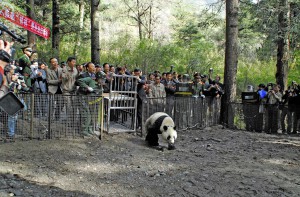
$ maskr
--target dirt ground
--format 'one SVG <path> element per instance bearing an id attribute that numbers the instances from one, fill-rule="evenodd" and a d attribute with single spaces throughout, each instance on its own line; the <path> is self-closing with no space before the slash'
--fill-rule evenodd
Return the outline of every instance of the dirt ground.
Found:
<path id="1" fill-rule="evenodd" d="M 254 133 L 242 131 L 231 131 L 220 126 L 216 126 L 202 130 L 180 131 L 176 143 L 176 150 L 157 150 L 147 147 L 143 138 L 130 133 L 106 134 L 101 142 L 96 138 L 85 139 L 17 141 L 13 143 L 0 143 L 0 196 L 91 196 L 112 197 L 116 196 L 133 197 L 137 196 L 146 197 L 170 196 L 175 197 L 216 196 L 300 196 L 300 136 L 273 135 Z"/>

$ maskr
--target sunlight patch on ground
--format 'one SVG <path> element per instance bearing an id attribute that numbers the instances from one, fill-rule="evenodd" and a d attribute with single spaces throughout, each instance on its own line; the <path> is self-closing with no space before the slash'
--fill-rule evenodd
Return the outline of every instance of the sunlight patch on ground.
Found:
<path id="1" fill-rule="evenodd" d="M 299 167 L 300 165 L 300 163 L 296 161 L 289 160 L 283 159 L 267 159 L 263 160 L 265 163 L 269 163 L 277 165 L 292 166 Z"/>
<path id="2" fill-rule="evenodd" d="M 279 139 L 281 140 L 275 139 L 271 140 L 272 139 L 268 140 L 261 140 L 257 142 L 266 143 L 281 144 L 286 145 L 290 145 L 300 147 L 300 141 L 296 139 L 295 140 L 289 139 Z"/>

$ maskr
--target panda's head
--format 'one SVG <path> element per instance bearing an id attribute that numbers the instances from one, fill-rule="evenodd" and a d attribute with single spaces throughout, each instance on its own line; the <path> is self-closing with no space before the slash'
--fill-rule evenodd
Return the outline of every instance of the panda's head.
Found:
<path id="1" fill-rule="evenodd" d="M 177 137 L 176 127 L 171 117 L 166 117 L 163 121 L 161 126 L 160 129 L 162 133 L 162 137 L 166 142 L 167 140 L 170 149 L 173 149 L 174 147 L 175 139 L 176 141 Z"/>

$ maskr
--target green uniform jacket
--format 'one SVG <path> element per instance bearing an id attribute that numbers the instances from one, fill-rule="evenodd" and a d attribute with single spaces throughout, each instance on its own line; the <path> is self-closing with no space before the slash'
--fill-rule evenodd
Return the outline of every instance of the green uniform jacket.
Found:
<path id="1" fill-rule="evenodd" d="M 32 86 L 32 81 L 31 81 L 32 79 L 30 77 L 32 73 L 32 70 L 30 69 L 31 68 L 26 66 L 23 70 L 23 74 L 25 83 L 27 86 L 27 87 L 31 88 Z"/>
<path id="2" fill-rule="evenodd" d="M 19 61 L 19 65 L 23 70 L 22 69 L 21 74 L 23 74 L 24 70 L 26 67 L 30 68 L 31 62 L 29 58 L 26 54 L 24 54 L 20 57 Z"/>
<path id="3" fill-rule="evenodd" d="M 101 87 L 99 87 L 99 86 L 95 80 L 94 80 L 90 77 L 87 77 L 83 78 L 77 79 L 77 83 L 79 86 L 80 87 L 78 93 L 81 94 L 92 94 L 86 90 L 88 89 L 86 88 L 90 87 L 94 89 L 94 93 L 98 95 L 100 94 L 101 95 L 103 91 Z"/>

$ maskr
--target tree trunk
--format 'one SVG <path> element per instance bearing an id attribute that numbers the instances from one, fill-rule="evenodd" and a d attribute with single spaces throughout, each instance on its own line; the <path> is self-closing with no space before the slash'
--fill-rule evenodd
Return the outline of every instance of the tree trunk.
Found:
<path id="1" fill-rule="evenodd" d="M 300 8 L 300 3 L 296 2 L 290 2 L 290 10 L 289 23 L 292 24 L 289 26 L 291 29 L 291 25 L 293 26 L 296 26 L 298 20 L 297 20 L 299 16 Z M 290 34 L 290 40 L 289 38 L 290 44 L 290 51 L 291 49 L 293 50 L 297 47 L 298 43 L 297 42 L 297 32 L 292 31 L 292 32 L 288 33 Z"/>
<path id="2" fill-rule="evenodd" d="M 226 3 L 226 42 L 225 57 L 224 80 L 225 93 L 222 98 L 221 120 L 227 127 L 232 128 L 234 127 L 234 114 L 232 109 L 230 103 L 234 102 L 236 95 L 236 79 L 238 59 L 238 18 L 239 4 L 239 0 L 227 0 Z"/>
<path id="3" fill-rule="evenodd" d="M 80 48 L 81 42 L 81 35 L 80 35 L 82 31 L 84 23 L 84 14 L 85 8 L 84 1 L 82 0 L 79 3 L 79 10 L 80 14 L 79 23 L 80 21 L 79 26 L 79 31 L 77 35 L 76 36 L 76 44 L 74 48 L 74 56 L 77 57 L 78 53 L 78 49 Z"/>
<path id="4" fill-rule="evenodd" d="M 277 61 L 276 68 L 277 66 L 276 77 L 276 83 L 280 85 L 282 90 L 286 90 L 285 89 L 287 85 L 288 67 L 289 54 L 289 50 L 288 29 L 288 20 L 287 22 L 288 16 L 288 4 L 287 0 L 280 0 L 279 6 L 278 25 L 278 36 L 277 47 L 278 45 L 277 52 Z"/>
<path id="5" fill-rule="evenodd" d="M 153 38 L 152 27 L 152 7 L 153 9 L 152 5 L 152 3 L 149 9 L 149 19 L 148 34 L 148 39 L 149 39 Z"/>
<path id="6" fill-rule="evenodd" d="M 138 14 L 137 12 L 137 19 L 138 25 L 139 37 L 141 41 L 143 39 L 142 30 L 142 19 L 141 18 L 142 14 L 140 12 L 140 4 L 139 0 L 137 0 L 137 10 Z"/>
<path id="7" fill-rule="evenodd" d="M 28 4 L 27 8 L 26 13 L 27 11 L 27 16 L 33 20 L 37 20 L 36 19 L 34 11 L 34 0 L 26 0 L 27 6 Z M 33 33 L 29 31 L 27 31 L 28 45 L 32 47 L 33 50 L 36 50 L 36 35 Z"/>
<path id="8" fill-rule="evenodd" d="M 99 35 L 100 22 L 99 11 L 100 0 L 91 0 L 91 59 L 94 64 L 100 64 L 100 39 Z"/>
<path id="9" fill-rule="evenodd" d="M 59 54 L 60 36 L 59 31 L 60 27 L 60 23 L 59 8 L 59 0 L 53 0 L 52 3 L 53 1 L 52 10 L 53 8 L 52 15 L 52 53 L 53 57 L 57 57 L 59 61 Z"/>

